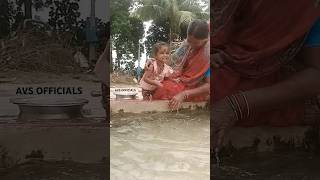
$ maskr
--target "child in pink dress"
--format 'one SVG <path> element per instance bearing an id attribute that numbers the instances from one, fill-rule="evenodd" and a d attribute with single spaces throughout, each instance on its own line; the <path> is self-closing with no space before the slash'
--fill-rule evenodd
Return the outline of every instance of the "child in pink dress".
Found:
<path id="1" fill-rule="evenodd" d="M 147 60 L 152 62 L 148 64 L 146 68 L 145 66 L 145 72 L 143 76 L 140 81 L 140 86 L 142 89 L 143 100 L 152 100 L 152 96 L 154 92 L 158 87 L 162 87 L 162 83 L 161 82 L 166 78 L 170 77 L 173 73 L 173 69 L 165 63 L 169 63 L 170 55 L 170 51 L 169 46 L 167 43 L 163 42 L 157 42 L 153 47 L 153 58 Z"/>

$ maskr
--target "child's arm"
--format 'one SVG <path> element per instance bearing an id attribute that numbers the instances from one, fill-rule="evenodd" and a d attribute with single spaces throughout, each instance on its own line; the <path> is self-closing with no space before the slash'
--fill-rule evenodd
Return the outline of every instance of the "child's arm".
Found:
<path id="1" fill-rule="evenodd" d="M 153 72 L 149 69 L 153 69 L 154 68 L 149 68 L 147 69 L 146 69 L 145 73 L 142 78 L 143 78 L 144 81 L 149 84 L 154 85 L 158 87 L 162 87 L 162 84 L 158 81 L 153 79 Z M 152 66 L 151 64 L 150 66 Z"/>
<path id="2" fill-rule="evenodd" d="M 179 79 L 180 73 L 179 72 L 172 69 L 170 69 L 170 70 L 167 74 L 166 72 L 165 78 L 168 79 L 172 80 L 176 82 L 178 82 L 181 80 Z"/>

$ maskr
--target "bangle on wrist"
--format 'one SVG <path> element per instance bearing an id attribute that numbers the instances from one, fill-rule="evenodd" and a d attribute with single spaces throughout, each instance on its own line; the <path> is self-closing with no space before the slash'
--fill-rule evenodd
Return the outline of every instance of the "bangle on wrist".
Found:
<path id="1" fill-rule="evenodd" d="M 189 94 L 186 92 L 183 93 L 184 100 L 189 98 Z"/>
<path id="2" fill-rule="evenodd" d="M 240 92 L 233 95 L 227 96 L 226 98 L 231 107 L 235 114 L 237 121 L 240 120 L 249 119 L 251 115 L 250 106 L 249 106 L 247 98 L 244 92 L 240 91 Z"/>

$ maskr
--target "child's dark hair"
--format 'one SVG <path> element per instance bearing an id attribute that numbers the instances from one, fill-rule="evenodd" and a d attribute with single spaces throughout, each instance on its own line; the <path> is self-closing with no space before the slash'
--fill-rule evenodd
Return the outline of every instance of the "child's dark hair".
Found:
<path id="1" fill-rule="evenodd" d="M 203 40 L 204 39 L 208 38 L 209 34 L 209 26 L 207 22 L 203 20 L 194 20 L 189 24 L 187 32 L 187 35 L 191 35 L 197 39 Z"/>
<path id="2" fill-rule="evenodd" d="M 152 52 L 152 57 L 155 57 L 158 52 L 162 46 L 165 46 L 169 48 L 169 44 L 165 42 L 159 41 L 153 45 Z"/>

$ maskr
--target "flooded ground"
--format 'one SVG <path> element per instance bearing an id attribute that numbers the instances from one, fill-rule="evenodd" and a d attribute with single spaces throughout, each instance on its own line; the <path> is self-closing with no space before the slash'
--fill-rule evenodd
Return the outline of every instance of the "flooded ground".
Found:
<path id="1" fill-rule="evenodd" d="M 100 163 L 88 164 L 70 161 L 30 161 L 28 162 L 22 163 L 8 169 L 0 169 L 0 179 L 3 180 L 105 180 L 109 179 L 107 173 L 107 163 Z"/>
<path id="2" fill-rule="evenodd" d="M 110 132 L 111 138 L 110 146 L 111 146 L 110 162 L 111 168 L 111 180 L 205 180 L 210 179 L 210 152 L 209 148 L 210 144 L 209 112 L 180 112 L 178 113 L 172 112 L 170 113 L 131 114 L 118 114 L 112 116 L 112 127 Z"/>
<path id="3" fill-rule="evenodd" d="M 313 153 L 300 151 L 296 151 L 271 153 L 257 153 L 253 152 L 249 153 L 242 152 L 228 157 L 223 158 L 224 161 L 222 166 L 218 169 L 214 164 L 212 174 L 214 180 L 320 180 L 320 167 L 319 169 L 320 161 L 320 156 Z"/>

